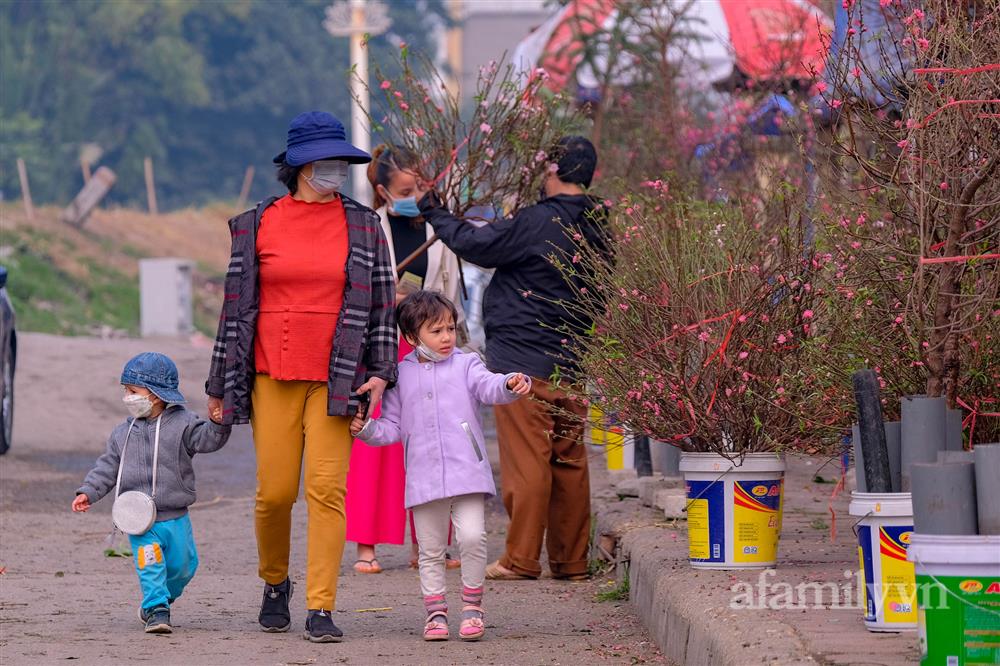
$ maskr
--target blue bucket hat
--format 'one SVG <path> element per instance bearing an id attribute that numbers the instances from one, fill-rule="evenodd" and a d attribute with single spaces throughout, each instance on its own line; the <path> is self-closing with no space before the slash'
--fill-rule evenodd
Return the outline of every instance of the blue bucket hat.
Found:
<path id="1" fill-rule="evenodd" d="M 127 362 L 121 376 L 121 383 L 147 388 L 154 394 L 165 402 L 177 404 L 187 402 L 178 389 L 179 377 L 176 365 L 170 358 L 163 354 L 152 352 L 146 352 L 138 355 Z"/>
<path id="2" fill-rule="evenodd" d="M 352 164 L 362 164 L 370 162 L 372 158 L 369 154 L 355 147 L 346 141 L 346 134 L 344 126 L 339 120 L 329 113 L 320 111 L 312 111 L 300 114 L 291 121 L 288 130 L 286 151 L 279 154 L 273 160 L 275 164 L 286 163 L 294 167 L 303 166 L 315 161 L 329 159 L 340 159 Z"/>

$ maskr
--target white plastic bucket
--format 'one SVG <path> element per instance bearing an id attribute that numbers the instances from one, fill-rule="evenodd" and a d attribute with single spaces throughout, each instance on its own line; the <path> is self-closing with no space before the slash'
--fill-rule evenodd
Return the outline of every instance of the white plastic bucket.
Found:
<path id="1" fill-rule="evenodd" d="M 908 551 L 908 559 L 915 564 L 918 606 L 918 631 L 923 665 L 955 664 L 961 666 L 975 664 L 1000 664 L 1000 536 L 932 535 L 914 533 Z"/>
<path id="2" fill-rule="evenodd" d="M 768 568 L 775 565 L 781 526 L 784 471 L 786 467 L 784 457 L 773 453 L 747 453 L 742 460 L 731 460 L 714 453 L 681 453 L 680 470 L 686 482 L 689 559 L 692 567 L 710 569 Z"/>
<path id="3" fill-rule="evenodd" d="M 876 493 L 852 492 L 849 514 L 860 519 L 855 528 L 858 539 L 859 564 L 862 578 L 865 606 L 864 622 L 867 629 L 874 632 L 894 632 L 915 630 L 917 625 L 916 585 L 913 565 L 907 559 L 907 551 L 913 531 L 912 501 L 910 493 Z"/>

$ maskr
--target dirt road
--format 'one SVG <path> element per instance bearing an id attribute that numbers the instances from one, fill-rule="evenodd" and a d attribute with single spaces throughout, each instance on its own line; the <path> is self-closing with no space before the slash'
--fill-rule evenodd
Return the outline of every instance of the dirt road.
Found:
<path id="1" fill-rule="evenodd" d="M 161 664 L 310 664 L 314 663 L 389 664 L 554 664 L 663 662 L 660 655 L 625 603 L 595 601 L 596 592 L 607 589 L 608 578 L 582 583 L 538 581 L 486 585 L 488 640 L 475 644 L 448 643 L 426 644 L 419 639 L 422 615 L 416 571 L 407 569 L 408 549 L 400 546 L 382 548 L 379 556 L 387 572 L 373 577 L 353 573 L 353 544 L 347 544 L 335 621 L 347 634 L 344 644 L 316 646 L 300 638 L 304 615 L 302 594 L 293 599 L 293 632 L 276 635 L 259 632 L 255 620 L 261 592 L 252 523 L 254 459 L 249 430 L 238 427 L 224 451 L 196 458 L 199 498 L 191 513 L 201 558 L 200 571 L 172 612 L 176 632 L 169 636 L 145 636 L 136 617 L 138 585 L 130 559 L 103 557 L 104 540 L 110 531 L 110 500 L 103 500 L 89 514 L 73 515 L 68 508 L 75 488 L 102 450 L 111 428 L 124 417 L 117 381 L 122 365 L 131 355 L 151 348 L 170 354 L 180 366 L 183 390 L 198 411 L 204 413 L 202 384 L 210 349 L 179 342 L 21 336 L 13 449 L 0 459 L 0 593 L 0 663 L 111 663 L 146 661 Z M 304 582 L 304 505 L 300 500 L 294 513 L 292 578 Z M 502 546 L 505 515 L 496 500 L 490 506 L 490 556 L 498 555 Z M 453 605 L 459 584 L 456 571 L 448 575 Z"/>

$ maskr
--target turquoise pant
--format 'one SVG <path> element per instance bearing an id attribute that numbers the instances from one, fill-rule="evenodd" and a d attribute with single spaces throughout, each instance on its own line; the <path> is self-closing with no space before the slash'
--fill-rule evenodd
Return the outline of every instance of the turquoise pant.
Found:
<path id="1" fill-rule="evenodd" d="M 141 606 L 144 610 L 168 605 L 179 597 L 197 570 L 198 558 L 189 515 L 185 515 L 179 518 L 157 522 L 145 534 L 129 537 L 143 598 Z"/>

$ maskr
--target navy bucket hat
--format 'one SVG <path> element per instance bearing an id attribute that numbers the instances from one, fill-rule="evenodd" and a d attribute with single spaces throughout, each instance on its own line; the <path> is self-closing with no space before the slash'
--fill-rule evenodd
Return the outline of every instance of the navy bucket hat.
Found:
<path id="1" fill-rule="evenodd" d="M 163 354 L 152 352 L 146 352 L 138 355 L 127 362 L 121 376 L 121 383 L 136 386 L 145 387 L 165 402 L 177 404 L 187 402 L 178 389 L 179 377 L 176 365 L 170 358 Z"/>
<path id="2" fill-rule="evenodd" d="M 294 167 L 299 167 L 318 160 L 337 159 L 346 161 L 352 164 L 363 164 L 371 161 L 371 156 L 347 142 L 344 125 L 335 117 L 327 112 L 312 111 L 300 114 L 292 120 L 288 128 L 286 151 L 279 154 L 273 160 L 275 164 L 285 163 Z"/>

